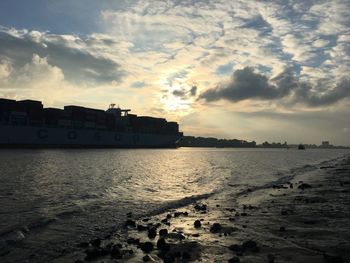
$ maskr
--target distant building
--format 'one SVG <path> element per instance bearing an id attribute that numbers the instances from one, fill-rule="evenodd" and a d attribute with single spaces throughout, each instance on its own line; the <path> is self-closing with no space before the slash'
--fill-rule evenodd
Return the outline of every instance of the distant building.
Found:
<path id="1" fill-rule="evenodd" d="M 322 141 L 322 146 L 325 147 L 329 147 L 330 145 L 329 141 Z"/>

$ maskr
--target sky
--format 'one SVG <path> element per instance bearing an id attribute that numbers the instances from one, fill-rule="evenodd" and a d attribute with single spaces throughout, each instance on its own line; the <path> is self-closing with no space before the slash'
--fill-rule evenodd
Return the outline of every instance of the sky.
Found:
<path id="1" fill-rule="evenodd" d="M 0 97 L 16 99 L 34 99 L 43 101 L 45 107 L 60 107 L 70 104 L 106 109 L 111 102 L 123 108 L 130 108 L 134 114 L 162 117 L 178 122 L 185 135 L 252 140 L 259 142 L 320 143 L 325 140 L 337 145 L 350 145 L 350 14 L 350 0 L 289 0 L 252 1 L 240 0 L 171 0 L 163 1 L 59 0 L 0 0 Z"/>

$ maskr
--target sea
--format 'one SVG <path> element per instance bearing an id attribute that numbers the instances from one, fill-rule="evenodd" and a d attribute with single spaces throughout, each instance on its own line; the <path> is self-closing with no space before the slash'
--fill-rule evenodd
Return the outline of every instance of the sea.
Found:
<path id="1" fill-rule="evenodd" d="M 289 180 L 299 174 L 317 169 L 322 165 L 350 154 L 350 150 L 332 149 L 316 149 L 298 150 L 294 149 L 200 148 L 180 148 L 176 149 L 56 149 L 0 150 L 0 262 L 34 262 L 33 258 L 40 259 L 44 262 L 52 261 L 74 251 L 79 243 L 97 238 L 101 238 L 113 232 L 123 237 L 122 226 L 129 212 L 134 218 L 154 215 L 220 195 L 221 196 L 244 193 Z"/>

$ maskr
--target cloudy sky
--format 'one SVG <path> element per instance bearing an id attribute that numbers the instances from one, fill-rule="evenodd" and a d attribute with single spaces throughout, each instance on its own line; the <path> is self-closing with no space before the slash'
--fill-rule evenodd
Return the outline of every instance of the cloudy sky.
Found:
<path id="1" fill-rule="evenodd" d="M 139 115 L 163 116 L 170 120 L 177 120 L 186 135 L 207 136 L 263 141 L 286 141 L 290 143 L 319 143 L 323 140 L 328 140 L 335 144 L 350 144 L 350 0 L 294 0 L 247 1 L 243 0 L 179 0 L 157 1 L 62 0 L 58 1 L 44 0 L 0 0 L 0 97 L 19 99 L 28 98 L 42 100 L 46 106 L 62 107 L 68 103 L 104 109 L 113 102 L 131 110 Z"/>

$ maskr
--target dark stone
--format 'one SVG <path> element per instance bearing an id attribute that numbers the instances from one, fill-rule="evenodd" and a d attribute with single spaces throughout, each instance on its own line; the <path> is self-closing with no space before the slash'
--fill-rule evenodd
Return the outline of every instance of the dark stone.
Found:
<path id="1" fill-rule="evenodd" d="M 149 255 L 145 255 L 143 258 L 143 262 L 147 262 L 151 261 L 151 257 Z"/>
<path id="2" fill-rule="evenodd" d="M 127 219 L 125 224 L 128 228 L 128 226 L 131 227 L 136 227 L 136 222 L 135 221 L 131 219 Z"/>
<path id="3" fill-rule="evenodd" d="M 219 232 L 223 229 L 222 228 L 221 224 L 217 223 L 215 223 L 211 226 L 210 231 L 210 232 L 215 233 Z"/>
<path id="4" fill-rule="evenodd" d="M 161 223 L 166 224 L 168 223 L 168 219 L 166 218 L 164 219 L 163 220 L 162 218 Z"/>
<path id="5" fill-rule="evenodd" d="M 150 253 L 153 249 L 153 244 L 150 242 L 143 242 L 145 243 L 141 243 L 140 246 L 141 250 L 146 253 Z"/>
<path id="6" fill-rule="evenodd" d="M 167 235 L 168 234 L 168 230 L 166 229 L 162 229 L 160 230 L 159 231 L 159 236 L 161 236 L 162 237 Z"/>
<path id="7" fill-rule="evenodd" d="M 175 212 L 174 215 L 174 217 L 184 216 L 188 216 L 188 212 Z"/>
<path id="8" fill-rule="evenodd" d="M 287 229 L 283 226 L 281 226 L 279 230 L 281 232 L 285 232 L 286 230 Z"/>
<path id="9" fill-rule="evenodd" d="M 302 184 L 298 186 L 299 187 L 297 188 L 302 190 L 312 188 L 312 186 L 311 185 L 306 183 L 302 183 Z"/>
<path id="10" fill-rule="evenodd" d="M 169 219 L 173 218 L 172 217 L 172 215 L 171 214 L 167 214 L 166 218 Z"/>
<path id="11" fill-rule="evenodd" d="M 200 228 L 201 227 L 201 223 L 200 220 L 196 220 L 194 223 L 194 227 L 196 228 Z"/>
<path id="12" fill-rule="evenodd" d="M 98 238 L 94 240 L 91 242 L 91 245 L 96 247 L 100 247 L 101 243 L 101 239 Z"/>
<path id="13" fill-rule="evenodd" d="M 240 261 L 241 260 L 237 257 L 234 257 L 230 259 L 227 261 L 230 263 L 239 263 Z"/>
<path id="14" fill-rule="evenodd" d="M 230 217 L 229 220 L 230 221 L 235 221 L 235 218 Z"/>
<path id="15" fill-rule="evenodd" d="M 128 218 L 131 218 L 132 216 L 132 212 L 129 212 L 126 214 Z"/>
<path id="16" fill-rule="evenodd" d="M 154 239 L 157 235 L 157 229 L 154 227 L 153 227 L 149 229 L 148 232 L 148 236 L 150 239 Z"/>
<path id="17" fill-rule="evenodd" d="M 248 214 L 244 212 L 240 214 L 242 215 L 240 216 L 248 216 Z"/>
<path id="18" fill-rule="evenodd" d="M 200 211 L 206 211 L 207 209 L 207 205 L 205 204 L 197 204 L 194 206 L 195 210 Z"/>
<path id="19" fill-rule="evenodd" d="M 148 229 L 148 227 L 143 225 L 137 225 L 137 230 L 140 231 L 147 231 Z"/>

